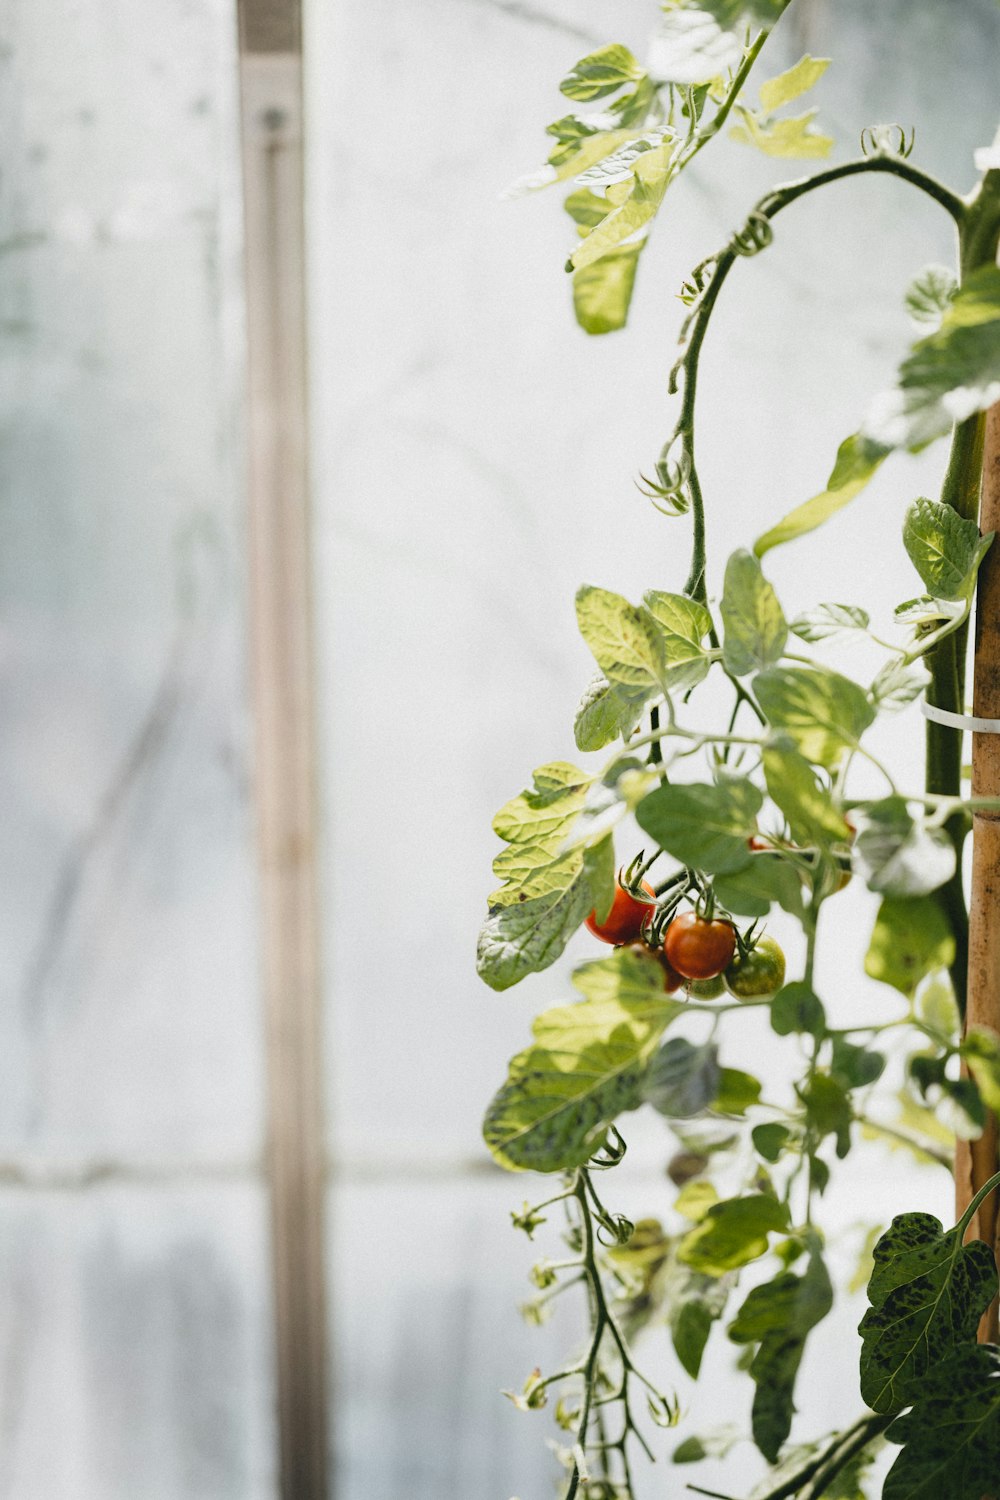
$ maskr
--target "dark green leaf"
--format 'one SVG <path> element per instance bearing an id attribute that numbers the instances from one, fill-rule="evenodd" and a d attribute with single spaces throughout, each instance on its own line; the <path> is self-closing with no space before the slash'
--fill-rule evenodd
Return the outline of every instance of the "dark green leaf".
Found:
<path id="1" fill-rule="evenodd" d="M 817 1072 L 797 1091 L 806 1109 L 807 1122 L 820 1140 L 831 1134 L 835 1137 L 837 1157 L 842 1159 L 849 1153 L 851 1141 L 850 1130 L 853 1113 L 848 1095 L 840 1082 L 826 1073 Z"/>
<path id="2" fill-rule="evenodd" d="M 639 826 L 663 848 L 682 863 L 713 874 L 724 874 L 739 870 L 750 862 L 749 838 L 756 828 L 756 815 L 762 804 L 762 795 L 750 781 L 742 780 L 715 784 L 664 785 L 657 788 L 639 803 L 635 815 Z"/>
<path id="3" fill-rule="evenodd" d="M 702 1112 L 716 1098 L 719 1082 L 718 1051 L 712 1043 L 697 1046 L 682 1037 L 669 1040 L 655 1053 L 643 1078 L 640 1091 L 643 1099 L 668 1118 L 679 1119 L 690 1118 Z"/>
<path id="4" fill-rule="evenodd" d="M 887 1431 L 888 1440 L 904 1445 L 885 1481 L 882 1500 L 977 1500 L 994 1491 L 1000 1467 L 1000 1351 L 994 1346 L 967 1344 L 941 1365 L 930 1368 L 912 1410 L 897 1419 Z"/>
<path id="5" fill-rule="evenodd" d="M 955 943 L 950 927 L 938 904 L 929 896 L 910 898 L 887 897 L 881 903 L 865 961 L 865 971 L 870 977 L 890 985 L 909 997 L 924 977 L 937 969 L 946 968 L 954 961 Z"/>
<path id="6" fill-rule="evenodd" d="M 786 1126 L 776 1122 L 768 1122 L 754 1127 L 751 1133 L 754 1148 L 763 1159 L 772 1164 L 778 1161 L 782 1152 L 793 1138 L 793 1132 Z"/>
<path id="7" fill-rule="evenodd" d="M 721 609 L 724 630 L 723 659 L 727 669 L 738 676 L 762 670 L 781 659 L 787 639 L 788 628 L 773 586 L 764 578 L 757 557 L 744 550 L 738 550 L 731 555 L 727 563 Z"/>
<path id="8" fill-rule="evenodd" d="M 743 1434 L 741 1429 L 730 1423 L 685 1439 L 674 1451 L 672 1461 L 677 1464 L 699 1462 L 707 1458 L 724 1458 L 741 1439 Z"/>
<path id="9" fill-rule="evenodd" d="M 759 1100 L 762 1085 L 759 1080 L 742 1070 L 723 1067 L 720 1071 L 718 1091 L 712 1106 L 716 1113 L 728 1115 L 740 1115 Z"/>
<path id="10" fill-rule="evenodd" d="M 788 1229 L 788 1207 L 766 1194 L 751 1194 L 744 1197 L 724 1200 L 710 1208 L 702 1221 L 685 1235 L 678 1250 L 679 1260 L 710 1276 L 718 1276 L 747 1264 L 766 1253 L 769 1233 Z"/>
<path id="11" fill-rule="evenodd" d="M 963 1246 L 966 1221 L 945 1233 L 939 1220 L 927 1213 L 909 1213 L 896 1217 L 874 1247 L 874 1267 L 868 1289 L 870 1307 L 862 1319 L 861 1394 L 874 1411 L 887 1414 L 900 1411 L 919 1397 L 922 1384 L 930 1372 L 965 1342 L 974 1342 L 979 1319 L 997 1290 L 997 1269 L 991 1249 L 979 1239 Z"/>
<path id="12" fill-rule="evenodd" d="M 789 1434 L 794 1410 L 794 1385 L 809 1333 L 829 1313 L 833 1299 L 831 1284 L 819 1250 L 813 1247 L 803 1276 L 787 1271 L 750 1292 L 728 1332 L 734 1343 L 760 1343 L 749 1370 L 757 1386 L 753 1406 L 753 1435 L 758 1447 L 771 1464 L 777 1461 L 779 1451 Z"/>
<path id="13" fill-rule="evenodd" d="M 800 981 L 793 981 L 779 990 L 771 1003 L 770 1012 L 772 1029 L 781 1036 L 797 1033 L 821 1036 L 825 1030 L 825 1012 L 822 1003 L 807 983 Z"/>
<path id="14" fill-rule="evenodd" d="M 754 917 L 767 916 L 774 901 L 792 915 L 800 915 L 803 909 L 801 880 L 797 869 L 778 853 L 754 850 L 747 865 L 741 870 L 717 877 L 714 882 L 715 895 L 720 905 L 733 914 Z"/>
<path id="15" fill-rule="evenodd" d="M 843 1037 L 838 1036 L 833 1038 L 831 1066 L 832 1075 L 848 1090 L 869 1085 L 880 1077 L 886 1065 L 886 1057 L 878 1052 L 846 1041 Z"/>

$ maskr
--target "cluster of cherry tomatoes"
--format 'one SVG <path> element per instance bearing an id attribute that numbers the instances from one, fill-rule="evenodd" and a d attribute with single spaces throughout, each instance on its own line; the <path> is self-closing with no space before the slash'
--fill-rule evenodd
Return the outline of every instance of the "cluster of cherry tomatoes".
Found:
<path id="1" fill-rule="evenodd" d="M 747 948 L 738 942 L 735 926 L 728 919 L 687 911 L 671 919 L 663 934 L 661 947 L 653 949 L 664 971 L 664 989 L 671 994 L 684 984 L 695 999 L 714 999 L 726 991 L 743 1000 L 773 994 L 785 980 L 785 956 L 778 942 L 764 935 Z M 644 902 L 618 882 L 610 913 L 600 922 L 593 911 L 586 921 L 587 929 L 604 942 L 618 946 L 645 942 L 644 933 L 657 893 L 643 880 L 642 889 L 650 899 Z"/>

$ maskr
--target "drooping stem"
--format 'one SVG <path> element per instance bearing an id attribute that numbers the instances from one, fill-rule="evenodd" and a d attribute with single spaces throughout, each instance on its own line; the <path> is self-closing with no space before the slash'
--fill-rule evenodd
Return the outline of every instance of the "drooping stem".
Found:
<path id="1" fill-rule="evenodd" d="M 699 360 L 707 328 L 723 284 L 736 261 L 748 252 L 734 240 L 711 263 L 710 277 L 686 326 L 689 340 L 671 375 L 670 390 L 676 392 L 679 375 L 683 374 L 682 406 L 676 427 L 664 450 L 664 456 L 679 440 L 687 472 L 685 478 L 692 517 L 692 560 L 684 592 L 703 601 L 707 598 L 705 581 L 706 543 L 704 502 L 695 460 L 694 422 Z M 809 193 L 837 181 L 864 174 L 879 173 L 896 176 L 928 195 L 948 212 L 961 232 L 969 212 L 966 202 L 934 178 L 912 166 L 904 158 L 889 154 L 879 154 L 850 161 L 776 188 L 759 202 L 747 221 L 769 224 L 782 210 Z"/>

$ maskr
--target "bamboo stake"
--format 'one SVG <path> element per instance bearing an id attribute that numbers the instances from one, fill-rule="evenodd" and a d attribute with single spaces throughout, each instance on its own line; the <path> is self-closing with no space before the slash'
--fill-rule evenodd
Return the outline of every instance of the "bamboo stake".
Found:
<path id="1" fill-rule="evenodd" d="M 268 1083 L 268 1145 L 281 1500 L 329 1500 L 329 1399 L 324 1240 L 325 1174 L 322 1080 L 322 993 L 319 962 L 315 716 L 310 582 L 301 36 L 300 0 L 240 0 L 240 80 L 242 93 L 248 355 L 249 547 L 255 738 L 255 794 L 259 839 L 262 967 L 267 1021 Z"/>
<path id="2" fill-rule="evenodd" d="M 1000 1034 L 1000 814 L 978 812 L 974 815 L 970 919 L 970 946 L 966 1027 L 984 1027 Z M 973 713 L 978 716 L 1000 719 L 1000 545 L 994 545 L 986 555 L 978 578 L 974 657 Z M 999 1169 L 1000 1153 L 997 1118 L 990 1113 L 983 1135 L 974 1142 L 958 1142 L 956 1154 L 956 1204 L 960 1216 L 978 1189 Z M 986 415 L 980 524 L 981 531 L 1000 531 L 1000 405 L 995 405 Z M 1000 798 L 1000 734 L 972 734 L 972 797 Z M 970 1237 L 984 1239 L 1000 1255 L 1000 1217 L 996 1192 L 979 1207 L 969 1228 Z M 982 1342 L 1000 1342 L 1000 1323 L 996 1298 L 980 1322 L 979 1337 Z"/>

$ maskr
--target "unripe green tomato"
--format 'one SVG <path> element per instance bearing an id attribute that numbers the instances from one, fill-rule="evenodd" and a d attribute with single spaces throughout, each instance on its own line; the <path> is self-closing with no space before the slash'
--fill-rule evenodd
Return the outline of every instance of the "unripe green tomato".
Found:
<path id="1" fill-rule="evenodd" d="M 725 984 L 731 994 L 740 999 L 764 997 L 775 993 L 784 983 L 786 965 L 783 951 L 778 943 L 770 936 L 762 936 L 745 958 L 737 954 L 725 971 Z"/>
<path id="2" fill-rule="evenodd" d="M 722 975 L 717 975 L 710 978 L 701 980 L 696 979 L 688 981 L 685 987 L 687 994 L 693 999 L 705 1001 L 717 999 L 725 993 L 725 984 Z"/>

